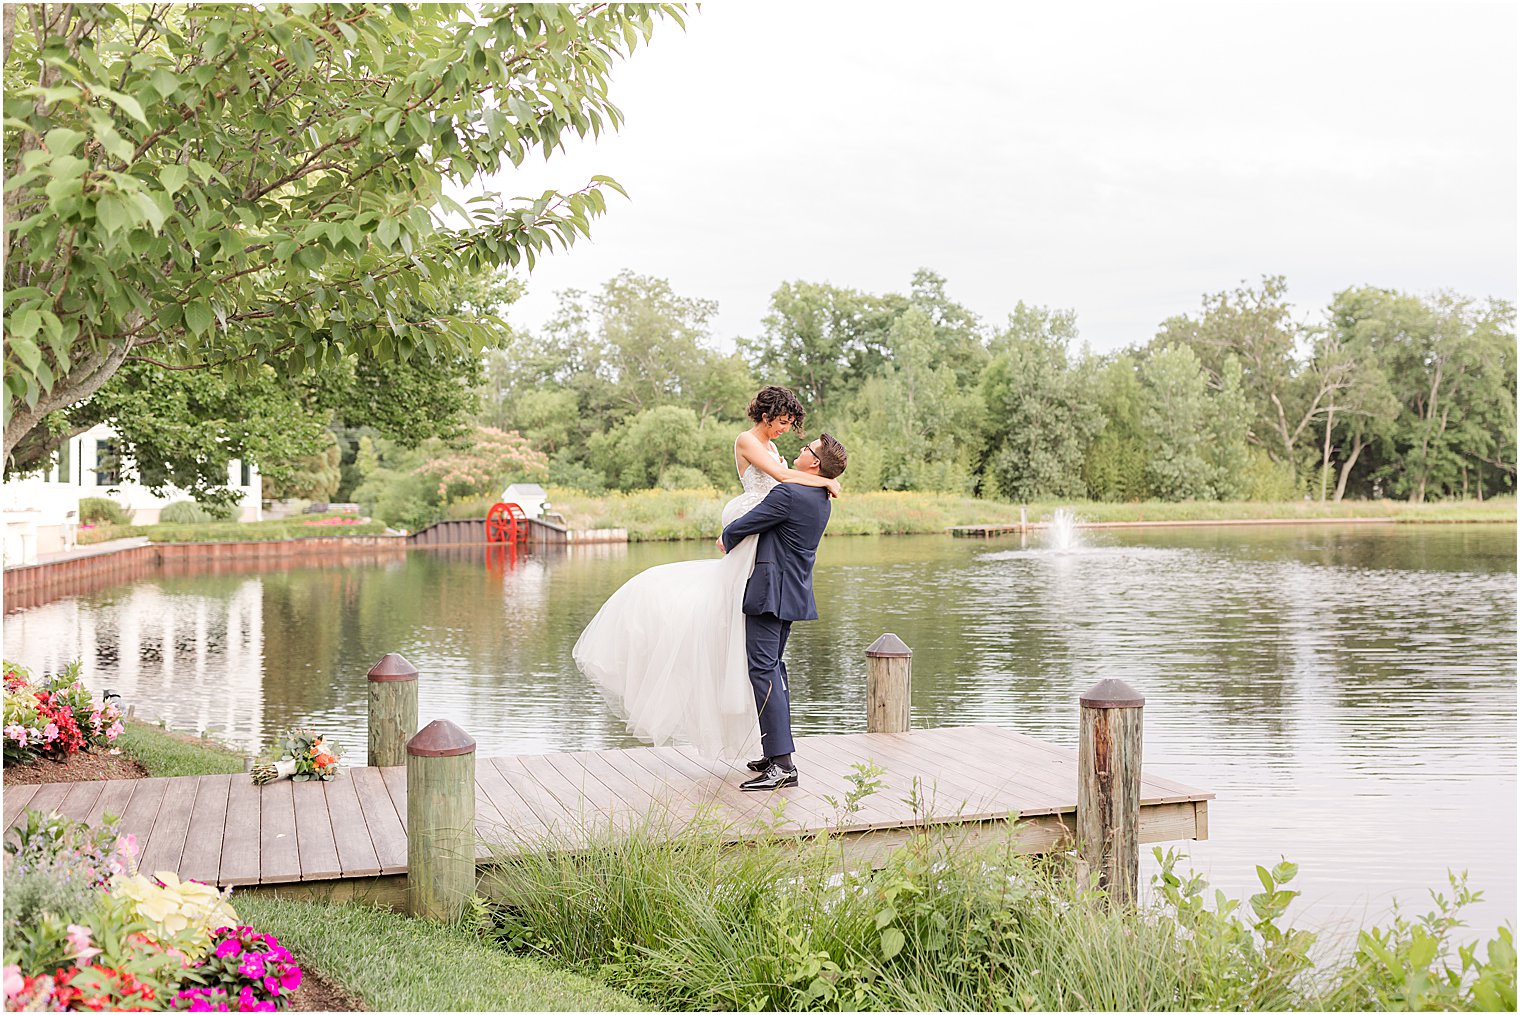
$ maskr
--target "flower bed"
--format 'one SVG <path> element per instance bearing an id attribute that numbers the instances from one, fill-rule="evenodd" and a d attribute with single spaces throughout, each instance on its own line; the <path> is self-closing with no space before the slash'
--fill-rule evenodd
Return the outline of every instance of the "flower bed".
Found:
<path id="1" fill-rule="evenodd" d="M 97 703 L 79 678 L 79 663 L 75 661 L 56 674 L 47 675 L 35 682 L 28 670 L 9 662 L 4 662 L 4 692 L 3 723 L 4 765 L 29 764 L 41 759 L 63 760 L 82 750 L 109 747 L 122 732 L 121 712 L 110 693 Z"/>
<path id="2" fill-rule="evenodd" d="M 7 1010 L 125 1010 L 286 1011 L 303 976 L 299 965 L 274 936 L 240 924 L 227 892 L 162 871 L 152 876 L 132 871 L 136 845 L 131 836 L 118 835 L 114 816 L 99 827 L 30 809 L 5 841 L 4 988 Z"/>

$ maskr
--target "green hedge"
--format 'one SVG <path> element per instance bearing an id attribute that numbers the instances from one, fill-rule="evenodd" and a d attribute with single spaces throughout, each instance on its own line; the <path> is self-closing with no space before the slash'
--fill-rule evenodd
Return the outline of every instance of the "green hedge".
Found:
<path id="1" fill-rule="evenodd" d="M 79 541 L 82 545 L 127 537 L 146 536 L 156 543 L 221 542 L 259 541 L 337 536 L 383 534 L 387 529 L 383 523 L 369 520 L 343 525 L 306 524 L 305 522 L 335 515 L 325 515 L 265 522 L 207 522 L 179 525 L 162 523 L 154 525 L 124 526 L 107 526 L 79 532 Z"/>

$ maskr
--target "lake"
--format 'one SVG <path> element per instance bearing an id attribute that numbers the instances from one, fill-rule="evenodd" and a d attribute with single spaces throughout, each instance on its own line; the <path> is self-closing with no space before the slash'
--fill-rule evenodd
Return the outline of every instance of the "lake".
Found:
<path id="1" fill-rule="evenodd" d="M 1298 922 L 1328 928 L 1384 917 L 1393 898 L 1419 913 L 1449 868 L 1466 869 L 1487 898 L 1468 914 L 1477 932 L 1516 918 L 1516 531 L 1513 525 L 1425 526 L 1321 525 L 1086 531 L 1078 549 L 1058 553 L 1031 539 L 956 540 L 941 536 L 828 538 L 821 549 L 815 583 L 822 622 L 796 625 L 788 655 L 798 733 L 863 730 L 866 645 L 890 630 L 913 648 L 913 723 L 923 726 L 992 722 L 1075 748 L 1078 695 L 1102 677 L 1119 677 L 1145 693 L 1145 763 L 1165 776 L 1215 791 L 1208 842 L 1182 844 L 1213 883 L 1236 895 L 1257 889 L 1254 866 L 1284 856 L 1300 864 Z M 289 724 L 311 725 L 336 736 L 363 763 L 367 669 L 387 651 L 402 652 L 421 672 L 421 721 L 447 716 L 476 736 L 484 754 L 635 746 L 574 668 L 569 652 L 581 628 L 609 593 L 639 569 L 708 552 L 703 543 L 592 546 L 511 556 L 470 548 L 363 565 L 343 562 L 262 573 L 152 577 L 6 615 L 5 657 L 39 669 L 81 658 L 89 684 L 118 690 L 143 713 L 250 748 Z"/>

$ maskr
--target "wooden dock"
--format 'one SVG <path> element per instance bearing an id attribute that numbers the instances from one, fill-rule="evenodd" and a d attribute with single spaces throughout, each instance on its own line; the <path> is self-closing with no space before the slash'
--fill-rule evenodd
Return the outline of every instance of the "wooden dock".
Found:
<path id="1" fill-rule="evenodd" d="M 1073 831 L 1078 792 L 1077 753 L 994 725 L 797 738 L 801 786 L 773 793 L 742 793 L 736 786 L 748 772 L 705 760 L 688 748 L 647 748 L 479 758 L 476 770 L 477 858 L 524 847 L 574 848 L 590 835 L 649 817 L 674 830 L 702 817 L 717 820 L 735 842 L 773 827 L 786 834 L 840 833 L 847 848 L 864 864 L 903 842 L 913 827 L 942 824 L 969 838 L 993 834 L 1015 816 L 1021 850 L 1038 853 L 1065 845 Z M 122 830 L 136 835 L 141 867 L 225 886 L 265 886 L 282 894 L 403 904 L 407 866 L 406 768 L 356 768 L 329 782 L 254 784 L 246 774 L 5 787 L 3 816 L 7 830 L 30 807 L 97 822 L 108 813 L 122 816 Z M 1141 785 L 1140 842 L 1208 838 L 1207 802 L 1215 795 L 1144 772 Z M 881 786 L 849 814 L 827 798 L 843 802 L 857 765 L 881 767 Z"/>

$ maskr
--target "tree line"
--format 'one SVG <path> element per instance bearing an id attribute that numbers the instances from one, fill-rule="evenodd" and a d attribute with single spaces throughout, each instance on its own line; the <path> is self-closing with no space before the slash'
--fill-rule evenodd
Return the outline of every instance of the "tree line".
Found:
<path id="1" fill-rule="evenodd" d="M 1153 335 L 1112 353 L 1094 353 L 1081 344 L 1074 311 L 1018 303 L 1002 325 L 990 326 L 947 295 L 945 278 L 920 269 L 905 292 L 878 294 L 823 283 L 791 281 L 777 287 L 758 333 L 722 352 L 711 331 L 716 304 L 676 293 L 665 280 L 624 271 L 594 292 L 563 292 L 557 313 L 540 329 L 515 332 L 485 359 L 479 423 L 517 432 L 546 457 L 549 481 L 588 490 L 732 484 L 729 449 L 750 395 L 762 382 L 792 386 L 809 408 L 808 431 L 831 430 L 851 447 L 850 489 L 955 491 L 1022 502 L 1041 498 L 1270 500 L 1306 497 L 1478 498 L 1515 491 L 1516 459 L 1514 306 L 1504 301 L 1361 287 L 1344 289 L 1309 320 L 1295 316 L 1280 275 L 1204 297 L 1199 308 L 1164 320 Z"/>

